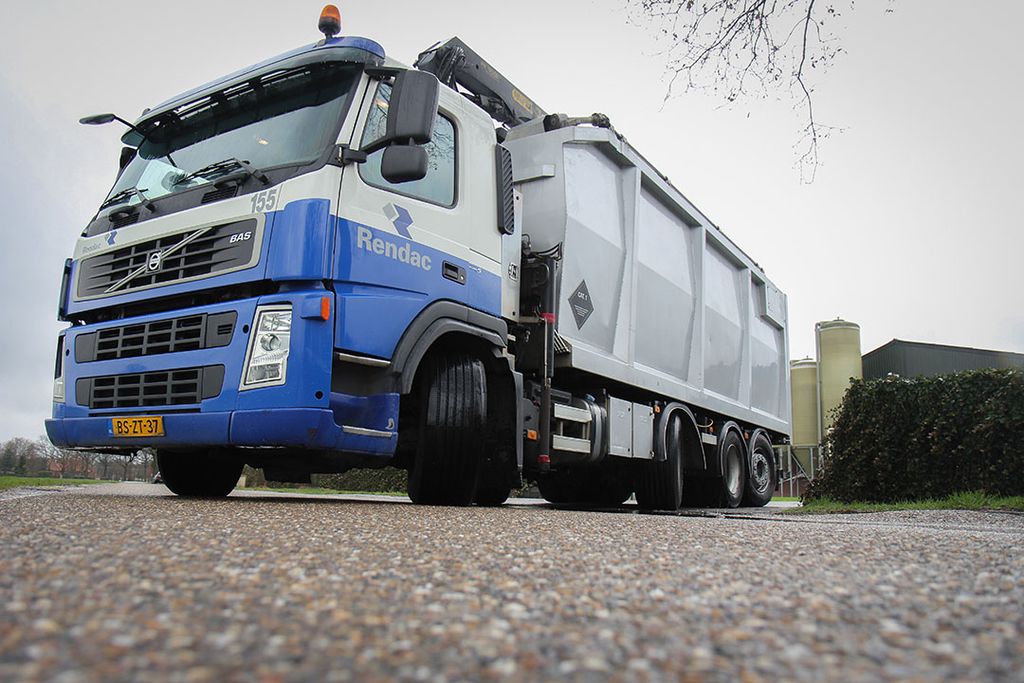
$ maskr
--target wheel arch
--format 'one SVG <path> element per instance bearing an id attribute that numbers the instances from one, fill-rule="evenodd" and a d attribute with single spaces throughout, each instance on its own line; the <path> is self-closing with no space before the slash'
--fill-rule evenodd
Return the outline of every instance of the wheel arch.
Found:
<path id="1" fill-rule="evenodd" d="M 502 472 L 518 483 L 523 460 L 522 442 L 516 437 L 522 421 L 522 405 L 518 398 L 522 393 L 522 375 L 514 371 L 511 360 L 505 353 L 507 342 L 507 324 L 502 320 L 451 302 L 438 302 L 430 306 L 414 320 L 398 345 L 392 357 L 391 369 L 396 379 L 396 390 L 407 397 L 414 393 L 427 359 L 434 355 L 447 353 L 466 354 L 479 359 L 484 365 L 487 383 L 487 416 L 489 435 L 497 445 L 489 451 L 496 460 L 485 466 L 485 470 Z"/>
<path id="2" fill-rule="evenodd" d="M 428 307 L 415 318 L 397 345 L 391 360 L 391 371 L 396 374 L 399 393 L 406 394 L 411 393 L 421 363 L 428 354 L 441 348 L 456 349 L 479 357 L 488 367 L 489 372 L 507 369 L 511 374 L 511 368 L 507 360 L 502 359 L 502 351 L 507 345 L 507 325 L 503 320 L 452 302 L 437 302 Z"/>
<path id="3" fill-rule="evenodd" d="M 730 420 L 725 422 L 721 428 L 716 449 L 717 453 L 716 462 L 715 462 L 717 470 L 714 474 L 718 476 L 724 476 L 725 472 L 725 458 L 726 456 L 725 445 L 727 441 L 726 436 L 730 431 L 735 432 L 738 438 L 741 449 L 741 461 L 746 465 L 748 454 L 748 444 L 743 435 L 743 431 L 739 425 L 735 422 Z"/>
<path id="4" fill-rule="evenodd" d="M 676 402 L 671 402 L 664 406 L 655 423 L 654 443 L 655 461 L 663 461 L 667 459 L 666 444 L 667 429 L 672 416 L 678 413 L 683 415 L 684 428 L 683 432 L 684 446 L 683 455 L 684 459 L 683 464 L 684 469 L 705 469 L 705 462 L 700 434 L 694 414 L 686 405 Z"/>

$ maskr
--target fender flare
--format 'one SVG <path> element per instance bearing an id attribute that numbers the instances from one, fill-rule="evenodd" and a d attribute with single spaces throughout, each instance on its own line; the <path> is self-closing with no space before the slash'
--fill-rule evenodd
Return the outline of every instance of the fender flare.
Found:
<path id="1" fill-rule="evenodd" d="M 718 440 L 716 463 L 716 476 L 723 476 L 724 470 L 725 454 L 724 445 L 726 441 L 725 436 L 730 431 L 735 431 L 738 437 L 742 449 L 741 460 L 745 467 L 747 466 L 748 450 L 748 443 L 743 437 L 743 431 L 735 421 L 727 421 L 723 425 L 720 431 L 720 436 Z"/>
<path id="2" fill-rule="evenodd" d="M 700 437 L 696 419 L 692 412 L 686 405 L 676 402 L 671 402 L 665 405 L 655 421 L 654 430 L 654 460 L 661 463 L 667 459 L 666 435 L 669 422 L 673 414 L 680 412 L 685 415 L 684 421 L 690 428 L 685 430 L 698 446 L 697 450 L 703 463 L 703 449 L 700 445 Z M 684 454 L 684 467 L 689 467 L 688 459 Z M 688 452 L 694 449 L 687 449 L 684 453 Z"/>
<path id="3" fill-rule="evenodd" d="M 391 371 L 397 377 L 399 393 L 406 394 L 411 391 L 417 370 L 422 359 L 437 340 L 446 335 L 457 334 L 478 338 L 489 344 L 496 355 L 507 346 L 507 324 L 501 319 L 450 301 L 434 302 L 422 311 L 410 324 L 397 345 L 391 359 Z"/>

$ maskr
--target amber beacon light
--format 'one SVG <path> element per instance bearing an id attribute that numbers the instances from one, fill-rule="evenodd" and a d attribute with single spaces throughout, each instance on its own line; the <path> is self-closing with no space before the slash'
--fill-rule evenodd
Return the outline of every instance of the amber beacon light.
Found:
<path id="1" fill-rule="evenodd" d="M 340 11 L 336 5 L 328 4 L 323 9 L 320 15 L 318 25 L 318 29 L 324 34 L 326 39 L 330 39 L 341 31 L 341 20 Z"/>

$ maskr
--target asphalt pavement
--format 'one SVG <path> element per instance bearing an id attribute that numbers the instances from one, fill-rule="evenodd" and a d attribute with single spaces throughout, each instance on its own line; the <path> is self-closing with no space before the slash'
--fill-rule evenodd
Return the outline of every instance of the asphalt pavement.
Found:
<path id="1" fill-rule="evenodd" d="M 0 495 L 0 681 L 265 681 L 686 680 L 731 681 L 1024 680 L 1024 515 L 939 511 L 810 517 L 779 514 L 777 508 L 729 512 L 692 511 L 671 515 L 557 509 L 530 501 L 495 509 L 424 507 L 386 496 L 324 496 L 238 492 L 222 502 L 178 499 L 156 484 L 120 484 L 57 491 L 21 490 Z"/>

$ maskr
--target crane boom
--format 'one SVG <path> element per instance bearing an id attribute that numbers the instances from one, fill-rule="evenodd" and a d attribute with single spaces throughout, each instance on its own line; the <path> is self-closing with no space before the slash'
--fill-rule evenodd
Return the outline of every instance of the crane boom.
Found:
<path id="1" fill-rule="evenodd" d="M 517 126 L 547 113 L 459 38 L 454 37 L 419 54 L 414 66 L 418 69 L 432 73 L 444 84 L 456 90 L 460 87 L 468 93 L 468 97 L 496 120 L 510 127 Z"/>

